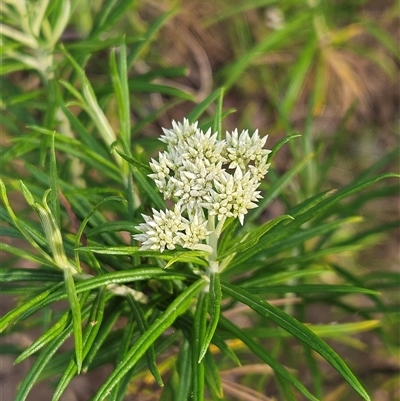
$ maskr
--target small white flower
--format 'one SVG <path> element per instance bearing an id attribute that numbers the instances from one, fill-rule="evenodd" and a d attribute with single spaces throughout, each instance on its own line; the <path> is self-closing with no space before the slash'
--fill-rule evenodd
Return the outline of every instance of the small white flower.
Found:
<path id="1" fill-rule="evenodd" d="M 172 124 L 172 129 L 167 129 L 163 128 L 164 135 L 161 136 L 160 139 L 163 143 L 164 142 L 170 146 L 175 146 L 180 142 L 184 142 L 187 138 L 191 136 L 196 132 L 198 128 L 197 129 L 198 121 L 193 124 L 189 124 L 189 120 L 185 118 L 182 125 L 180 122 L 176 123 L 173 119 Z"/>
<path id="2" fill-rule="evenodd" d="M 174 250 L 176 245 L 180 245 L 182 232 L 181 234 L 180 231 L 185 229 L 188 223 L 186 219 L 182 217 L 178 206 L 175 206 L 174 210 L 158 211 L 153 209 L 153 218 L 146 215 L 142 215 L 145 221 L 135 228 L 142 233 L 133 235 L 134 239 L 142 242 L 141 249 L 145 249 L 158 250 L 162 253 L 166 248 L 170 250 Z"/>
<path id="3" fill-rule="evenodd" d="M 246 172 L 244 175 L 238 166 L 235 171 L 234 175 L 224 172 L 219 179 L 214 180 L 216 190 L 211 191 L 209 196 L 205 197 L 206 202 L 201 205 L 208 210 L 210 215 L 216 215 L 219 221 L 226 217 L 238 217 L 241 224 L 244 222 L 244 215 L 247 214 L 248 210 L 257 207 L 256 203 L 260 197 L 260 191 L 256 191 L 260 183 L 251 176 L 250 172 Z"/>
<path id="4" fill-rule="evenodd" d="M 182 235 L 183 247 L 187 248 L 191 248 L 205 240 L 210 233 L 207 229 L 207 222 L 202 215 L 195 213 L 190 220 L 185 229 L 185 233 Z"/>
<path id="5" fill-rule="evenodd" d="M 233 169 L 239 166 L 245 172 L 252 162 L 256 168 L 260 168 L 260 171 L 265 171 L 262 166 L 266 164 L 268 155 L 271 151 L 263 148 L 267 140 L 267 136 L 260 138 L 257 129 L 250 138 L 248 130 L 244 130 L 239 136 L 237 129 L 231 133 L 233 134 L 226 133 L 226 146 L 224 150 L 223 156 L 228 160 L 229 168 Z"/>
<path id="6" fill-rule="evenodd" d="M 187 137 L 186 140 L 178 143 L 178 147 L 180 154 L 182 160 L 188 160 L 193 162 L 197 159 L 201 160 L 208 166 L 225 161 L 222 155 L 222 152 L 225 146 L 225 141 L 219 140 L 217 139 L 218 133 L 211 135 L 212 132 L 210 128 L 206 133 L 200 130 L 195 131 L 192 135 Z"/>

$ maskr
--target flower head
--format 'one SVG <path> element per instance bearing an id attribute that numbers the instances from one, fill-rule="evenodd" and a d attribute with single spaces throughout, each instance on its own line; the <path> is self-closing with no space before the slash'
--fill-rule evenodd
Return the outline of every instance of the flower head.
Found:
<path id="1" fill-rule="evenodd" d="M 176 202 L 174 210 L 158 211 L 153 210 L 153 217 L 143 215 L 145 222 L 136 227 L 142 233 L 132 236 L 142 243 L 142 249 L 156 249 L 162 252 L 166 248 L 172 250 L 177 245 L 188 248 L 193 248 L 208 238 L 211 232 L 207 227 L 214 227 L 210 220 L 216 218 L 222 223 L 228 217 L 238 218 L 243 225 L 244 217 L 250 209 L 255 208 L 261 196 L 258 189 L 260 181 L 268 171 L 269 165 L 267 161 L 270 151 L 263 148 L 268 137 L 260 138 L 257 129 L 251 137 L 247 130 L 239 134 L 237 130 L 226 134 L 226 140 L 218 139 L 218 133 L 213 134 L 210 129 L 205 133 L 198 127 L 198 123 L 191 124 L 186 118 L 182 123 L 172 121 L 172 129 L 163 129 L 164 135 L 159 139 L 167 144 L 166 152 L 159 153 L 158 160 L 151 159 L 150 166 L 153 172 L 150 176 L 166 199 L 172 199 Z"/>
<path id="2" fill-rule="evenodd" d="M 206 238 L 209 233 L 206 227 L 207 221 L 200 216 L 195 214 L 191 221 L 188 220 L 182 216 L 177 204 L 173 210 L 159 211 L 153 209 L 153 217 L 142 215 L 145 221 L 136 227 L 142 233 L 133 235 L 134 239 L 142 242 L 142 249 L 158 250 L 162 252 L 166 249 L 173 250 L 178 245 L 189 248 L 202 241 Z"/>

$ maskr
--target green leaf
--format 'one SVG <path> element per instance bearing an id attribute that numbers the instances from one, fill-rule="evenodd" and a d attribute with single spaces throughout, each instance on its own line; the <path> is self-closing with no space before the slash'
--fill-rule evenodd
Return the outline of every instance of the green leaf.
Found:
<path id="1" fill-rule="evenodd" d="M 89 131 L 83 122 L 73 113 L 66 107 L 64 103 L 62 97 L 59 102 L 63 112 L 68 119 L 71 125 L 71 128 L 76 132 L 77 136 L 80 140 L 76 143 L 75 147 L 83 144 L 87 146 L 82 147 L 83 152 L 86 150 L 92 152 L 99 157 L 108 160 L 109 156 L 109 153 L 103 144 L 96 139 Z M 59 137 L 58 140 L 62 140 Z"/>
<path id="2" fill-rule="evenodd" d="M 191 352 L 192 382 L 192 397 L 193 401 L 204 401 L 204 392 L 205 370 L 204 362 L 200 358 L 202 342 L 206 332 L 207 314 L 209 299 L 209 295 L 203 291 L 199 294 L 197 302 L 193 325 L 191 346 L 192 350 Z"/>
<path id="3" fill-rule="evenodd" d="M 194 296 L 204 287 L 205 283 L 201 278 L 186 289 L 182 293 L 176 297 L 160 317 L 158 317 L 145 333 L 139 337 L 139 338 L 125 356 L 98 391 L 94 397 L 93 401 L 100 401 L 104 400 L 106 396 L 123 377 L 137 362 L 143 355 L 150 346 L 168 327 L 172 325 L 176 318 L 185 311 L 190 305 Z"/>
<path id="4" fill-rule="evenodd" d="M 394 38 L 394 37 L 390 35 L 386 32 L 374 21 L 364 19 L 361 20 L 361 25 L 373 36 L 393 54 L 400 61 L 400 53 L 398 44 Z"/>
<path id="5" fill-rule="evenodd" d="M 289 211 L 294 220 L 281 227 L 279 231 L 272 230 L 259 240 L 256 245 L 237 256 L 230 265 L 229 268 L 242 263 L 249 258 L 262 250 L 268 245 L 271 252 L 269 255 L 278 253 L 278 246 L 275 244 L 279 243 L 279 252 L 287 247 L 283 244 L 282 238 L 287 238 L 290 243 L 289 248 L 303 241 L 297 242 L 301 237 L 294 240 L 289 235 L 297 231 L 304 223 L 313 219 L 326 213 L 341 200 L 383 179 L 393 177 L 398 177 L 397 174 L 386 173 L 370 179 L 355 182 L 338 191 L 319 194 L 307 200 L 295 209 Z M 304 230 L 301 235 L 311 238 L 315 235 L 321 235 L 323 229 L 328 231 L 333 228 L 331 225 L 337 225 L 335 221 L 309 229 L 314 231 Z"/>
<path id="6" fill-rule="evenodd" d="M 4 283 L 7 282 L 24 281 L 55 282 L 60 282 L 63 280 L 63 276 L 62 272 L 42 268 L 38 269 L 26 268 L 6 268 L 2 267 L 0 270 L 0 282 Z"/>
<path id="7" fill-rule="evenodd" d="M 80 304 L 76 293 L 74 280 L 73 279 L 73 275 L 71 269 L 64 269 L 64 277 L 66 290 L 69 303 L 72 314 L 73 322 L 74 344 L 76 360 L 77 368 L 79 373 L 82 367 L 83 355 L 82 325 Z"/>
<path id="8" fill-rule="evenodd" d="M 55 150 L 55 131 L 51 137 L 50 148 L 50 188 L 51 190 L 49 196 L 49 203 L 56 222 L 58 223 L 58 226 L 60 226 L 60 205 L 58 195 L 59 188 L 58 185 L 58 181 L 57 164 Z"/>
<path id="9" fill-rule="evenodd" d="M 170 261 L 169 265 L 176 262 L 190 262 L 198 264 L 207 265 L 206 261 L 199 257 L 206 257 L 208 252 L 193 250 L 165 251 L 161 253 L 158 251 L 146 250 L 142 250 L 138 247 L 127 246 L 115 247 L 107 247 L 91 246 L 89 247 L 83 247 L 77 248 L 79 251 L 110 255 L 124 255 L 128 256 L 135 255 L 146 257 L 154 257 Z"/>
<path id="10" fill-rule="evenodd" d="M 338 337 L 342 336 L 346 334 L 353 334 L 373 330 L 382 325 L 382 322 L 378 320 L 367 320 L 365 321 L 356 322 L 350 323 L 337 323 L 325 325 L 315 325 L 309 326 L 310 330 L 314 332 L 318 336 L 331 338 Z"/>
<path id="11" fill-rule="evenodd" d="M 59 293 L 61 291 L 64 295 L 64 299 L 66 296 L 64 288 L 64 283 L 60 283 L 50 288 L 36 296 L 27 301 L 18 307 L 13 309 L 5 315 L 0 319 L 0 333 L 13 321 L 18 318 L 22 314 L 30 310 L 38 304 L 39 304 L 43 301 L 47 301 L 50 295 Z"/>
<path id="12" fill-rule="evenodd" d="M 380 293 L 376 291 L 370 289 L 358 287 L 347 285 L 339 285 L 309 284 L 283 285 L 277 286 L 271 285 L 267 285 L 260 287 L 249 287 L 246 282 L 246 290 L 250 292 L 255 294 L 272 293 L 286 293 L 291 292 L 300 294 L 305 293 L 305 294 L 315 292 L 327 293 L 327 292 L 348 294 L 351 293 L 357 293 L 372 294 L 379 295 Z M 280 280 L 284 281 L 295 278 L 290 273 L 298 273 L 296 272 L 287 272 L 286 279 L 281 276 Z M 299 273 L 304 272 L 314 273 L 315 272 L 306 270 Z M 271 281 L 274 281 L 274 275 L 271 276 Z M 304 273 L 302 276 L 304 277 Z"/>
<path id="13" fill-rule="evenodd" d="M 28 373 L 24 378 L 18 390 L 18 392 L 15 398 L 15 401 L 25 401 L 31 389 L 37 380 L 40 374 L 46 365 L 58 349 L 67 339 L 70 335 L 70 330 L 66 330 L 57 337 L 44 349 L 36 360 Z"/>
<path id="14" fill-rule="evenodd" d="M 0 243 L 0 250 L 13 254 L 21 258 L 22 259 L 34 262 L 40 265 L 56 268 L 57 268 L 57 266 L 54 261 L 52 261 L 49 257 L 49 259 L 39 256 L 37 256 L 28 251 L 26 251 L 20 247 L 15 247 L 4 243 Z"/>
<path id="15" fill-rule="evenodd" d="M 309 154 L 290 169 L 283 175 L 276 180 L 269 188 L 266 194 L 260 201 L 257 208 L 250 213 L 248 220 L 253 221 L 259 218 L 260 216 L 266 209 L 271 203 L 272 201 L 276 199 L 287 186 L 292 183 L 294 179 L 297 175 L 312 159 L 314 155 L 313 154 Z"/>
<path id="16" fill-rule="evenodd" d="M 91 145 L 88 146 L 73 138 L 70 138 L 58 133 L 55 133 L 55 147 L 60 150 L 68 154 L 75 156 L 90 165 L 96 168 L 116 181 L 120 181 L 120 170 L 114 163 L 106 159 L 96 151 L 92 151 Z M 48 130 L 37 126 L 28 126 L 33 130 L 42 134 L 50 136 L 53 135 L 53 131 Z"/>
<path id="17" fill-rule="evenodd" d="M 105 37 L 98 39 L 82 39 L 78 41 L 69 43 L 65 43 L 65 46 L 68 51 L 73 53 L 76 52 L 85 52 L 89 54 L 93 54 L 104 49 L 109 49 L 113 47 L 117 46 L 121 44 L 121 39 L 120 35 L 115 37 L 105 38 Z M 129 36 L 124 39 L 127 44 L 137 42 L 143 40 L 143 38 L 140 34 L 136 36 Z"/>
<path id="18" fill-rule="evenodd" d="M 118 318 L 123 311 L 124 305 L 125 300 L 119 297 L 115 297 L 109 301 L 104 313 L 104 318 L 99 326 L 95 340 L 92 344 L 83 362 L 82 368 L 82 372 L 86 373 L 94 360 L 99 351 L 106 339 L 110 334 Z M 131 340 L 132 336 L 128 339 Z"/>
<path id="19" fill-rule="evenodd" d="M 278 0 L 249 0 L 245 2 L 234 2 L 237 4 L 229 3 L 223 3 L 226 7 L 211 17 L 207 18 L 204 22 L 205 26 L 209 26 L 238 14 L 241 14 L 249 10 L 260 7 L 265 7 L 269 5 L 276 4 Z"/>
<path id="20" fill-rule="evenodd" d="M 222 140 L 222 113 L 223 101 L 224 91 L 222 87 L 218 99 L 217 106 L 214 118 L 213 133 L 218 132 L 218 139 Z"/>
<path id="21" fill-rule="evenodd" d="M 298 270 L 290 271 L 280 271 L 277 273 L 272 273 L 266 274 L 265 270 L 257 272 L 254 276 L 250 277 L 242 283 L 242 287 L 249 288 L 253 286 L 258 286 L 258 287 L 270 285 L 274 285 L 279 283 L 286 282 L 289 280 L 319 275 L 332 271 L 328 269 L 316 269 L 311 268 L 307 269 Z"/>
<path id="22" fill-rule="evenodd" d="M 126 221 L 120 220 L 118 221 L 108 222 L 101 225 L 93 228 L 86 231 L 85 234 L 88 238 L 97 236 L 104 233 L 114 232 L 118 232 L 123 231 L 132 233 L 137 231 L 135 227 L 139 224 L 139 221 Z"/>
<path id="23" fill-rule="evenodd" d="M 6 244 L 0 243 L 0 248 L 9 252 L 17 255 L 22 257 L 26 256 L 26 259 L 31 260 L 39 261 L 39 264 L 42 260 L 45 265 L 56 267 L 56 264 L 53 260 L 37 243 L 32 237 L 25 224 L 21 223 L 11 207 L 9 200 L 7 195 L 6 188 L 2 180 L 0 178 L 0 192 L 1 198 L 14 225 L 28 241 L 34 249 L 42 256 L 38 257 L 23 250 Z M 31 206 L 35 203 L 35 201 L 32 195 L 27 188 L 23 186 L 22 191 L 25 198 Z"/>
<path id="24" fill-rule="evenodd" d="M 296 17 L 286 23 L 282 29 L 273 31 L 257 44 L 243 56 L 234 62 L 234 63 L 224 70 L 225 81 L 224 81 L 223 85 L 227 90 L 235 83 L 248 67 L 254 59 L 262 55 L 279 47 L 280 49 L 285 44 L 293 40 L 293 36 L 299 33 L 299 29 L 304 32 L 305 28 L 312 25 L 310 22 L 310 14 L 304 11 L 303 13 L 297 14 Z"/>
<path id="25" fill-rule="evenodd" d="M 124 356 L 128 351 L 134 337 L 134 334 L 137 327 L 135 318 L 133 314 L 130 314 L 129 319 L 125 327 L 118 351 L 117 358 L 116 356 L 115 364 L 118 364 L 122 360 Z M 113 389 L 109 398 L 110 401 L 116 401 L 121 399 L 121 394 L 126 394 L 126 390 L 125 390 L 131 381 L 131 373 L 133 370 L 132 368 L 119 383 Z"/>
<path id="26" fill-rule="evenodd" d="M 282 221 L 290 219 L 293 220 L 293 217 L 289 215 L 282 215 L 275 219 L 264 224 L 260 227 L 255 228 L 243 237 L 243 238 L 239 243 L 236 237 L 233 244 L 227 246 L 228 250 L 218 255 L 218 259 L 222 260 L 233 253 L 237 253 L 242 252 L 256 245 L 261 237 L 265 234 L 272 228 L 278 224 Z"/>
<path id="27" fill-rule="evenodd" d="M 53 327 L 44 333 L 37 339 L 26 349 L 22 352 L 14 362 L 14 364 L 19 363 L 38 351 L 42 348 L 48 343 L 65 331 L 69 327 L 71 334 L 73 329 L 71 322 L 71 315 L 69 311 L 65 313 Z"/>
<path id="28" fill-rule="evenodd" d="M 82 104 L 81 104 L 89 114 L 91 118 L 102 138 L 106 146 L 110 147 L 117 139 L 116 135 L 114 131 L 99 104 L 92 86 L 84 71 L 77 61 L 68 53 L 64 46 L 61 45 L 61 49 L 64 55 L 72 66 L 79 77 L 82 84 L 82 95 L 76 93 L 74 89 L 74 93 L 78 98 Z M 123 160 L 115 153 L 113 153 L 114 158 L 118 165 L 123 170 L 119 172 L 124 176 L 125 170 Z"/>
<path id="29" fill-rule="evenodd" d="M 235 353 L 217 333 L 215 333 L 212 340 L 212 344 L 220 350 L 222 354 L 226 356 L 232 360 L 237 366 L 241 366 L 241 363 L 239 359 Z"/>
<path id="30" fill-rule="evenodd" d="M 133 64 L 139 56 L 141 52 L 145 47 L 149 46 L 151 42 L 156 34 L 160 29 L 177 11 L 176 8 L 162 14 L 154 21 L 144 35 L 143 40 L 135 45 L 132 49 L 127 59 L 127 63 L 128 67 L 132 66 Z"/>
<path id="31" fill-rule="evenodd" d="M 145 268 L 126 271 L 121 271 L 110 273 L 105 273 L 100 276 L 87 279 L 87 276 L 83 281 L 76 283 L 75 290 L 77 294 L 86 292 L 100 287 L 106 285 L 122 284 L 139 280 L 149 280 L 153 279 L 164 280 L 184 280 L 188 277 L 182 274 L 166 272 L 162 269 L 149 266 Z M 25 318 L 39 310 L 45 306 L 54 302 L 67 298 L 64 283 L 60 283 L 38 295 L 25 303 L 14 309 L 0 319 L 0 333 L 13 321 L 25 313 Z M 75 276 L 76 280 L 81 277 Z"/>
<path id="32" fill-rule="evenodd" d="M 268 157 L 269 160 L 273 158 L 275 154 L 279 151 L 281 147 L 292 139 L 297 138 L 302 136 L 299 134 L 293 134 L 288 136 L 287 136 L 276 143 L 272 149 L 271 148 L 271 152 Z"/>
<path id="33" fill-rule="evenodd" d="M 134 315 L 140 331 L 142 335 L 148 330 L 149 326 L 146 319 L 142 309 L 138 302 L 131 296 L 128 296 L 128 301 Z M 163 386 L 164 384 L 161 376 L 158 370 L 156 362 L 156 356 L 153 343 L 146 352 L 146 357 L 149 369 L 159 386 Z"/>
<path id="34" fill-rule="evenodd" d="M 110 64 L 111 76 L 116 97 L 119 120 L 119 126 L 124 147 L 126 149 L 128 148 L 130 141 L 130 134 L 131 130 L 130 125 L 130 103 L 128 81 L 126 46 L 123 42 L 119 47 L 119 62 L 117 67 L 115 55 L 115 49 L 113 49 L 110 58 Z"/>
<path id="35" fill-rule="evenodd" d="M 344 362 L 333 349 L 329 347 L 326 343 L 305 326 L 291 316 L 282 311 L 278 308 L 266 302 L 237 286 L 233 286 L 226 283 L 221 283 L 223 290 L 226 294 L 231 296 L 235 299 L 247 305 L 262 316 L 271 320 L 316 351 L 336 369 L 346 380 L 363 399 L 369 401 L 370 398 L 360 383 Z"/>
<path id="36" fill-rule="evenodd" d="M 103 319 L 105 303 L 106 301 L 106 292 L 104 287 L 100 288 L 92 305 L 90 315 L 83 333 L 82 361 L 87 356 L 95 340 Z M 59 400 L 69 383 L 76 374 L 80 372 L 80 366 L 72 359 L 69 363 L 58 383 L 57 387 L 53 395 L 52 401 L 56 401 Z"/>
<path id="37" fill-rule="evenodd" d="M 174 400 L 186 400 L 188 399 L 192 381 L 191 358 L 191 347 L 189 342 L 185 339 L 180 349 L 177 362 L 177 368 L 178 380 L 176 388 L 174 388 L 174 393 L 175 397 Z"/>
<path id="38" fill-rule="evenodd" d="M 223 391 L 221 379 L 220 372 L 219 368 L 212 354 L 208 350 L 205 354 L 204 362 L 205 366 L 205 380 L 209 389 L 213 396 L 219 399 L 223 398 Z"/>
<path id="39" fill-rule="evenodd" d="M 218 88 L 207 97 L 201 102 L 189 113 L 187 117 L 190 122 L 196 122 L 203 113 L 216 99 L 221 97 L 223 93 L 223 89 L 222 88 Z"/>
<path id="40" fill-rule="evenodd" d="M 233 334 L 237 338 L 241 340 L 252 352 L 267 364 L 274 370 L 276 374 L 280 376 L 286 380 L 299 390 L 305 397 L 312 401 L 320 401 L 312 395 L 300 381 L 296 378 L 279 362 L 268 352 L 258 344 L 242 330 L 223 316 L 220 317 L 221 324 L 223 328 Z"/>
<path id="41" fill-rule="evenodd" d="M 127 201 L 123 198 L 115 196 L 111 196 L 104 199 L 96 205 L 93 208 L 85 218 L 82 222 L 77 232 L 75 237 L 75 241 L 74 245 L 75 249 L 74 254 L 75 252 L 75 264 L 78 268 L 80 266 L 79 255 L 79 246 L 83 232 L 88 222 L 95 212 L 104 204 L 111 201 L 125 202 Z M 94 263 L 96 266 L 98 262 L 95 259 Z"/>
<path id="42" fill-rule="evenodd" d="M 134 165 L 130 164 L 131 171 L 136 184 L 140 188 L 142 193 L 147 195 L 151 204 L 154 204 L 158 210 L 165 210 L 165 203 L 160 193 L 156 190 L 153 182 L 145 175 Z"/>
<path id="43" fill-rule="evenodd" d="M 149 165 L 147 164 L 145 164 L 137 160 L 131 156 L 129 156 L 116 149 L 114 150 L 124 159 L 129 163 L 136 168 L 142 173 L 147 175 L 150 173 L 152 173 L 152 171 Z"/>
<path id="44" fill-rule="evenodd" d="M 289 73 L 290 78 L 290 82 L 288 87 L 285 93 L 285 97 L 282 102 L 282 111 L 289 115 L 291 111 L 300 94 L 306 78 L 311 66 L 315 59 L 315 54 L 318 50 L 318 44 L 316 38 L 312 37 L 308 41 L 305 46 L 303 46 L 299 57 Z"/>
<path id="45" fill-rule="evenodd" d="M 201 342 L 200 347 L 199 358 L 198 363 L 200 363 L 205 355 L 211 342 L 219 321 L 221 301 L 222 301 L 222 296 L 219 273 L 212 272 L 210 275 L 209 291 L 207 295 L 209 296 L 210 314 L 210 320 L 204 337 L 201 337 Z"/>
<path id="46" fill-rule="evenodd" d="M 99 12 L 96 16 L 92 29 L 89 35 L 89 38 L 92 39 L 97 37 L 103 33 L 109 31 L 112 26 L 131 8 L 135 0 L 128 0 L 121 2 L 114 0 L 106 0 L 102 5 Z"/>

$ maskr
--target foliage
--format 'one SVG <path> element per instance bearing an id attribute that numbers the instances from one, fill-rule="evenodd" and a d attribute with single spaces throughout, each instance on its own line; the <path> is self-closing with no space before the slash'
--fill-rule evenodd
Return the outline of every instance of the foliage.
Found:
<path id="1" fill-rule="evenodd" d="M 17 304 L 0 319 L 0 330 L 4 336 L 38 327 L 42 334 L 23 350 L 18 344 L 16 364 L 32 357 L 33 364 L 19 387 L 15 400 L 24 401 L 36 383 L 46 379 L 58 380 L 52 400 L 59 400 L 74 377 L 111 363 L 114 370 L 97 389 L 92 400 L 123 400 L 127 393 L 137 391 L 143 380 L 159 386 L 154 396 L 161 400 L 231 399 L 244 393 L 261 398 L 265 388 L 272 389 L 284 399 L 322 399 L 327 390 L 318 365 L 328 362 L 362 399 L 370 400 L 366 390 L 341 356 L 328 343 L 331 339 L 358 348 L 355 333 L 374 330 L 384 338 L 388 335 L 375 312 L 388 316 L 398 305 L 387 304 L 379 294 L 387 286 L 398 286 L 398 275 L 384 269 L 377 275 L 363 276 L 348 268 L 342 257 L 371 246 L 399 222 L 363 224 L 363 205 L 398 194 L 397 175 L 385 172 L 398 154 L 394 149 L 339 189 L 329 187 L 329 175 L 345 133 L 344 126 L 323 149 L 313 135 L 313 115 L 327 94 L 319 86 L 324 81 L 319 75 L 309 100 L 307 120 L 300 137 L 289 119 L 316 53 L 325 51 L 318 46 L 321 13 L 329 15 L 324 2 L 292 9 L 290 22 L 238 58 L 220 74 L 222 84 L 199 102 L 190 92 L 165 81 L 184 76 L 185 68 L 153 63 L 152 42 L 176 10 L 166 12 L 147 25 L 120 33 L 129 18 L 139 21 L 140 10 L 135 1 L 34 1 L 17 0 L 4 3 L 2 30 L 2 85 L 3 125 L 7 133 L 2 151 L 1 212 L 4 259 L 0 270 L 1 292 L 15 297 Z M 276 107 L 288 135 L 275 145 L 270 155 L 270 173 L 260 187 L 263 197 L 245 217 L 243 227 L 231 216 L 219 229 L 211 259 L 208 247 L 142 250 L 136 240 L 144 215 L 167 207 L 150 176 L 149 161 L 160 145 L 149 135 L 140 135 L 176 104 L 191 102 L 190 122 L 219 133 L 231 110 L 224 108 L 224 96 L 258 53 L 284 48 L 293 36 L 303 40 L 308 34 L 310 45 L 292 69 L 285 99 Z M 353 322 L 328 325 L 307 324 L 309 307 L 323 302 L 347 315 L 356 313 L 363 318 Z M 283 174 L 274 166 L 283 146 L 289 146 L 294 165 Z M 247 367 L 249 386 L 228 382 L 223 372 Z M 251 309 L 251 325 L 243 326 L 237 317 L 238 302 Z M 263 361 L 262 380 L 253 390 L 252 367 Z M 149 108 L 148 93 L 164 96 L 165 105 Z M 278 200 L 286 210 L 280 215 L 267 216 L 270 205 Z M 38 89 L 28 90 L 18 80 L 39 78 Z M 313 378 L 306 383 L 303 376 L 292 369 L 305 366 Z M 390 40 L 376 27 L 370 29 L 390 48 Z M 148 57 L 154 65 L 145 72 L 137 68 Z M 313 34 L 301 28 L 310 18 L 315 22 Z M 70 26 L 79 37 L 72 41 L 65 39 Z M 338 30 L 334 44 L 352 30 Z M 15 353 L 15 347 L 3 346 L 3 353 Z M 62 347 L 72 335 L 73 349 Z M 360 307 L 359 299 L 367 300 L 372 307 Z M 277 296 L 283 303 L 283 309 L 273 304 Z M 253 5 L 275 4 L 266 0 Z M 153 378 L 144 377 L 149 370 Z"/>

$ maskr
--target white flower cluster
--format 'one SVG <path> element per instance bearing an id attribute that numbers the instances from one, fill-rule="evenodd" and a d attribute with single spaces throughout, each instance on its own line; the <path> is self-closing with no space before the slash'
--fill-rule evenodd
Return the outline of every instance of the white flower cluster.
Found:
<path id="1" fill-rule="evenodd" d="M 242 225 L 248 209 L 256 208 L 260 193 L 257 189 L 261 180 L 268 171 L 269 165 L 267 161 L 270 151 L 263 148 L 268 137 L 260 138 L 257 129 L 251 137 L 246 129 L 240 135 L 236 129 L 232 134 L 227 133 L 225 140 L 218 139 L 218 133 L 212 134 L 211 128 L 205 133 L 197 127 L 198 123 L 190 124 L 185 118 L 183 124 L 172 121 L 172 130 L 163 129 L 164 135 L 159 139 L 167 144 L 167 150 L 159 154 L 158 161 L 153 159 L 150 164 L 153 173 L 149 175 L 155 182 L 157 187 L 166 199 L 173 199 L 176 203 L 174 210 L 160 211 L 153 210 L 153 217 L 143 215 L 145 222 L 136 227 L 141 233 L 132 237 L 142 243 L 142 248 L 162 251 L 166 248 L 172 250 L 177 245 L 187 248 L 194 248 L 209 236 L 214 225 L 209 222 L 216 216 L 219 222 L 223 223 L 227 217 L 237 217 Z"/>

